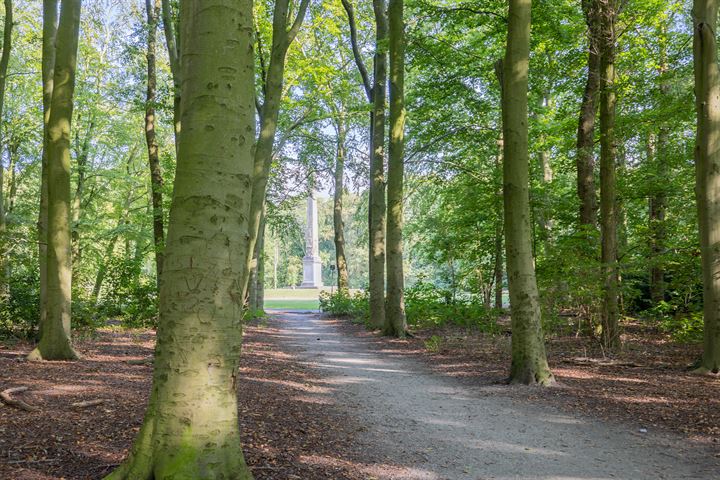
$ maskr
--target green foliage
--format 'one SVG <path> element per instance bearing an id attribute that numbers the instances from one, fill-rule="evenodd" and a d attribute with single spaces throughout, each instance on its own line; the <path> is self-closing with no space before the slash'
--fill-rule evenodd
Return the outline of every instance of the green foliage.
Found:
<path id="1" fill-rule="evenodd" d="M 25 339 L 32 338 L 36 332 L 39 315 L 39 285 L 36 271 L 27 270 L 11 276 L 10 281 L 10 294 L 4 299 L 0 300 L 0 339 L 14 338 Z"/>
<path id="2" fill-rule="evenodd" d="M 433 353 L 436 353 L 440 351 L 444 342 L 443 337 L 436 335 L 432 335 L 430 338 L 424 341 L 424 345 L 427 350 Z"/>
<path id="3" fill-rule="evenodd" d="M 419 283 L 405 290 L 405 306 L 408 325 L 413 328 L 429 328 L 453 325 L 478 329 L 483 332 L 490 333 L 497 333 L 499 329 L 496 322 L 496 313 L 473 299 L 453 299 L 450 290 L 441 289 L 427 283 Z M 333 294 L 326 292 L 320 293 L 320 307 L 322 311 L 339 316 L 349 317 L 355 320 L 367 323 L 369 319 L 368 295 L 365 290 L 352 294 L 345 292 L 337 292 Z"/>
<path id="4" fill-rule="evenodd" d="M 104 296 L 98 306 L 98 313 L 106 318 L 119 318 L 123 325 L 130 327 L 147 327 L 156 325 L 158 311 L 157 296 L 157 290 L 155 279 L 141 274 L 142 268 L 142 259 L 135 258 L 127 259 L 120 257 L 113 257 L 109 263 Z"/>
<path id="5" fill-rule="evenodd" d="M 475 328 L 487 333 L 495 333 L 499 331 L 496 321 L 496 314 L 474 298 L 453 298 L 451 290 L 437 288 L 432 284 L 420 282 L 405 290 L 405 306 L 408 325 L 417 328 L 425 328 L 452 325 Z"/>
<path id="6" fill-rule="evenodd" d="M 338 291 L 332 294 L 326 291 L 320 293 L 320 307 L 321 311 L 342 317 L 349 317 L 356 321 L 366 323 L 369 321 L 369 299 L 367 291 L 362 291 L 352 293 L 345 291 Z"/>
<path id="7" fill-rule="evenodd" d="M 660 327 L 663 332 L 669 333 L 674 340 L 680 343 L 698 343 L 703 341 L 703 316 L 702 312 L 692 312 L 685 315 L 667 316 L 662 319 L 660 323 Z"/>

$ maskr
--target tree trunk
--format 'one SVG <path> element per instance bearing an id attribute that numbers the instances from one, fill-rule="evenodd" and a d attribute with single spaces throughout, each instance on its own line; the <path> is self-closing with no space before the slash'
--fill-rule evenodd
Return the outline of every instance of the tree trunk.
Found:
<path id="1" fill-rule="evenodd" d="M 187 0 L 181 2 L 183 102 L 182 131 L 160 291 L 160 308 L 152 392 L 145 419 L 128 459 L 107 478 L 142 480 L 169 478 L 176 480 L 205 479 L 245 480 L 253 478 L 245 463 L 240 443 L 237 403 L 237 372 L 242 336 L 243 285 L 247 285 L 248 265 L 251 254 L 249 223 L 255 129 L 252 0 Z"/>
<path id="2" fill-rule="evenodd" d="M 156 280 L 159 288 L 162 270 L 164 239 L 164 228 L 162 186 L 163 182 L 159 156 L 158 144 L 156 139 L 155 122 L 155 112 L 157 82 L 156 65 L 156 43 L 158 19 L 160 11 L 160 0 L 146 0 L 147 26 L 147 84 L 145 114 L 145 132 L 151 180 L 151 186 L 154 246 L 156 270 Z"/>
<path id="3" fill-rule="evenodd" d="M 387 292 L 386 320 L 383 333 L 393 336 L 403 338 L 407 329 L 404 301 L 404 278 L 402 233 L 403 223 L 404 138 L 405 118 L 404 89 L 405 48 L 403 12 L 403 0 L 389 0 L 388 9 L 389 31 L 389 60 L 390 108 L 389 123 L 390 132 L 388 156 L 387 217 Z"/>
<path id="4" fill-rule="evenodd" d="M 27 358 L 33 360 L 67 360 L 79 358 L 70 343 L 72 261 L 71 257 L 70 166 L 70 141 L 81 4 L 81 0 L 62 0 L 60 18 L 57 34 L 53 89 L 48 127 L 48 243 L 47 272 L 47 317 L 38 346 Z"/>
<path id="5" fill-rule="evenodd" d="M 588 30 L 588 72 L 580 112 L 577 136 L 577 154 L 576 158 L 577 176 L 577 192 L 580 202 L 579 221 L 581 228 L 596 230 L 597 220 L 597 207 L 594 174 L 595 163 L 594 152 L 594 137 L 600 80 L 599 31 L 599 9 L 598 0 L 582 0 L 582 6 Z"/>
<path id="6" fill-rule="evenodd" d="M 346 151 L 345 148 L 346 136 L 344 111 L 337 120 L 337 149 L 334 176 L 334 200 L 333 213 L 334 235 L 334 243 L 335 243 L 338 291 L 347 293 L 349 289 L 349 277 L 345 251 L 344 226 L 342 215 L 343 211 L 344 177 L 344 168 Z"/>
<path id="7" fill-rule="evenodd" d="M 0 128 L 0 300 L 5 301 L 9 293 L 9 279 L 6 275 L 8 267 L 8 258 L 7 251 L 8 243 L 6 237 L 6 217 L 3 188 L 4 183 L 3 174 L 4 167 L 1 160 L 4 141 L 2 137 L 2 131 Z M 3 117 L 4 103 L 8 67 L 12 45 L 13 13 L 13 6 L 11 0 L 4 0 L 5 14 L 3 33 L 2 53 L 0 57 L 0 121 Z"/>
<path id="8" fill-rule="evenodd" d="M 106 246 L 102 264 L 99 266 L 94 283 L 92 294 L 93 304 L 97 305 L 102 286 L 106 276 L 108 264 L 114 252 L 119 236 L 118 232 L 122 226 L 128 224 L 128 218 L 134 192 L 134 188 L 130 188 L 125 197 L 120 215 L 117 221 L 116 232 L 111 238 Z M 131 167 L 137 151 L 135 146 L 130 151 L 126 165 L 126 171 L 129 179 Z"/>
<path id="9" fill-rule="evenodd" d="M 264 254 L 265 242 L 266 220 L 266 210 L 264 209 L 258 234 L 258 238 L 256 243 L 258 255 L 257 259 L 255 293 L 256 308 L 260 313 L 264 313 L 264 292 L 265 270 L 265 258 Z"/>
<path id="10" fill-rule="evenodd" d="M 297 35 L 306 15 L 309 0 L 301 0 L 295 19 L 288 30 L 288 24 L 290 20 L 289 0 L 276 0 L 273 15 L 273 37 L 269 64 L 266 78 L 262 79 L 264 87 L 265 96 L 260 115 L 260 132 L 256 141 L 253 172 L 253 187 L 251 203 L 250 222 L 251 248 L 255 248 L 266 198 L 267 184 L 273 157 L 273 147 L 277 130 L 278 117 L 283 93 L 284 75 L 287 51 Z M 247 292 L 248 284 L 243 286 L 243 293 Z M 251 269 L 249 263 L 246 268 Z"/>
<path id="11" fill-rule="evenodd" d="M 661 122 L 658 132 L 656 149 L 650 160 L 654 168 L 657 179 L 649 203 L 650 257 L 650 297 L 654 305 L 665 299 L 665 271 L 663 259 L 666 233 L 665 222 L 665 216 L 667 205 L 667 191 L 668 171 L 667 154 L 669 130 L 665 122 Z M 660 42 L 659 89 L 662 97 L 667 97 L 669 90 L 669 86 L 665 78 L 668 69 L 667 58 L 667 27 L 663 25 L 660 29 L 658 37 Z"/>
<path id="12" fill-rule="evenodd" d="M 720 70 L 717 60 L 717 46 L 716 33 L 718 10 L 718 0 L 695 0 L 693 10 L 694 32 L 694 59 L 697 120 L 697 134 L 695 152 L 697 186 L 696 187 L 703 280 L 704 322 L 704 347 L 697 373 L 718 372 L 720 367 L 720 229 L 717 225 L 720 219 Z"/>
<path id="13" fill-rule="evenodd" d="M 385 183 L 384 161 L 386 92 L 387 72 L 388 26 L 385 4 L 385 0 L 373 0 L 373 8 L 375 13 L 376 31 L 376 39 L 374 64 L 372 145 L 373 150 L 370 163 L 369 212 L 369 288 L 370 322 L 375 328 L 383 329 L 385 325 L 385 240 L 386 218 Z"/>
<path id="14" fill-rule="evenodd" d="M 43 7 L 42 68 L 43 98 L 43 141 L 41 165 L 41 179 L 39 212 L 37 228 L 38 233 L 39 263 L 39 284 L 40 302 L 39 333 L 38 337 L 42 336 L 43 327 L 46 323 L 47 313 L 47 252 L 48 238 L 47 234 L 48 218 L 48 129 L 53 88 L 55 60 L 55 40 L 57 32 L 58 12 L 57 0 L 43 0 Z"/>
<path id="15" fill-rule="evenodd" d="M 507 270 L 510 295 L 512 339 L 512 360 L 510 376 L 511 383 L 548 385 L 555 381 L 548 367 L 542 331 L 540 305 L 532 255 L 529 198 L 528 107 L 528 73 L 531 18 L 531 0 L 510 0 L 509 8 L 507 46 L 504 63 L 502 97 L 504 152 L 503 173 Z"/>
<path id="16" fill-rule="evenodd" d="M 615 23 L 617 15 L 617 0 L 599 0 L 600 6 L 600 98 L 601 158 L 600 180 L 601 184 L 601 257 L 603 273 L 602 342 L 609 351 L 619 348 L 619 331 L 618 278 L 617 255 L 618 250 L 617 225 L 616 171 L 615 116 L 616 107 L 615 78 L 615 48 L 616 42 Z"/>
<path id="17" fill-rule="evenodd" d="M 181 131 L 181 89 L 182 85 L 181 68 L 181 63 L 179 47 L 179 42 L 177 37 L 175 17 L 170 0 L 161 0 L 161 11 L 170 67 L 173 80 L 173 90 L 174 94 L 173 101 L 173 122 L 175 138 L 176 159 L 179 155 L 179 138 Z"/>
<path id="18" fill-rule="evenodd" d="M 90 141 L 93 136 L 95 121 L 93 117 L 90 122 L 87 132 L 81 145 L 77 136 L 76 139 L 76 159 L 77 181 L 75 193 L 73 199 L 71 210 L 72 215 L 71 222 L 72 259 L 73 284 L 76 280 L 82 253 L 80 231 L 80 225 L 82 214 L 82 203 L 85 187 L 85 183 L 87 172 L 87 166 L 89 155 Z"/>

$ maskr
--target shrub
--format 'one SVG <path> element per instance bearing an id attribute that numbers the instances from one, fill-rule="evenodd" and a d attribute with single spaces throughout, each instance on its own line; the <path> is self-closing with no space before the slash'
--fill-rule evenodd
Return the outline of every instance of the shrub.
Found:
<path id="1" fill-rule="evenodd" d="M 408 326 L 418 328 L 425 328 L 443 326 L 449 324 L 466 327 L 472 327 L 488 333 L 495 333 L 499 330 L 496 321 L 495 312 L 487 308 L 481 303 L 473 298 L 465 299 L 453 299 L 449 290 L 439 288 L 427 283 L 420 282 L 405 290 L 405 306 Z M 345 292 L 337 292 L 333 294 L 326 292 L 320 293 L 320 309 L 325 312 L 367 323 L 369 319 L 369 301 L 367 292 L 363 291 L 352 294 Z"/>
<path id="2" fill-rule="evenodd" d="M 683 315 L 665 316 L 660 323 L 660 329 L 664 332 L 670 334 L 673 339 L 680 343 L 697 343 L 702 342 L 704 333 L 703 312 L 693 312 Z"/>
<path id="3" fill-rule="evenodd" d="M 360 291 L 355 293 L 351 293 L 342 289 L 332 294 L 327 292 L 321 292 L 319 301 L 320 309 L 324 312 L 343 317 L 348 317 L 360 322 L 367 322 L 369 319 L 369 297 L 367 291 Z"/>

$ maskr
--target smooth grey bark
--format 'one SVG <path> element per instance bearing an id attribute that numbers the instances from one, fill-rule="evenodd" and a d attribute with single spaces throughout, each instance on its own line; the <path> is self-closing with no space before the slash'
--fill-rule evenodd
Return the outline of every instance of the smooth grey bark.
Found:
<path id="1" fill-rule="evenodd" d="M 581 0 L 582 7 L 588 30 L 588 53 L 587 76 L 581 106 L 578 126 L 576 163 L 577 175 L 577 194 L 580 201 L 579 221 L 581 228 L 596 230 L 597 220 L 597 206 L 595 182 L 594 176 L 595 164 L 594 146 L 595 142 L 595 128 L 598 104 L 600 80 L 599 9 L 598 0 Z"/>
<path id="2" fill-rule="evenodd" d="M 512 359 L 510 375 L 510 383 L 550 385 L 555 380 L 548 367 L 542 330 L 540 305 L 532 253 L 529 196 L 528 109 L 528 77 L 531 18 L 531 0 L 510 0 L 509 6 L 507 44 L 503 68 L 502 108 L 503 120 L 504 157 L 503 169 L 505 232 L 507 271 L 510 296 L 512 340 Z"/>
<path id="3" fill-rule="evenodd" d="M 41 63 L 43 90 L 43 140 L 41 164 L 41 181 L 38 222 L 37 226 L 39 253 L 39 309 L 40 313 L 39 320 L 39 337 L 43 336 L 42 331 L 47 319 L 47 244 L 48 238 L 47 234 L 48 220 L 48 153 L 49 149 L 48 138 L 48 127 L 50 116 L 54 77 L 55 58 L 56 54 L 55 45 L 55 39 L 57 34 L 58 12 L 58 5 L 57 0 L 43 0 L 43 9 L 42 59 Z"/>
<path id="4" fill-rule="evenodd" d="M 405 59 L 404 0 L 389 0 L 388 7 L 389 77 L 389 131 L 387 189 L 387 235 L 386 239 L 387 259 L 387 286 L 386 319 L 384 329 L 385 334 L 401 338 L 405 337 L 407 326 L 404 301 L 404 276 L 403 253 L 403 209 L 404 153 L 405 103 L 404 93 Z"/>
<path id="5" fill-rule="evenodd" d="M 720 369 L 720 69 L 717 59 L 717 22 L 719 2 L 715 0 L 694 0 L 693 12 L 694 41 L 693 45 L 697 118 L 697 128 L 695 152 L 696 172 L 696 189 L 702 266 L 704 314 L 704 333 L 703 352 L 696 373 L 718 373 Z"/>
<path id="6" fill-rule="evenodd" d="M 176 480 L 247 480 L 253 477 L 244 461 L 240 440 L 237 400 L 237 371 L 242 339 L 243 289 L 247 284 L 247 266 L 252 256 L 250 241 L 250 208 L 255 130 L 252 0 L 185 0 L 180 4 L 182 57 L 182 129 L 160 291 L 160 305 L 152 391 L 144 421 L 127 460 L 107 478 L 135 480 L 171 479 Z"/>
<path id="7" fill-rule="evenodd" d="M 31 360 L 69 360 L 79 358 L 71 344 L 71 304 L 72 264 L 70 176 L 70 143 L 80 18 L 81 0 L 62 0 L 56 42 L 56 56 L 48 132 L 48 239 L 47 272 L 47 316 L 38 345 L 27 357 Z"/>
<path id="8" fill-rule="evenodd" d="M 615 24 L 617 17 L 617 0 L 598 0 L 600 21 L 600 126 L 601 159 L 600 172 L 601 194 L 600 206 L 601 214 L 601 252 L 603 287 L 603 298 L 601 315 L 602 329 L 602 342 L 605 348 L 612 350 L 619 348 L 620 344 L 619 324 L 618 271 L 617 259 L 618 251 L 618 206 L 616 192 L 616 173 L 617 151 L 615 135 L 616 99 L 615 84 L 615 63 L 616 37 Z"/>

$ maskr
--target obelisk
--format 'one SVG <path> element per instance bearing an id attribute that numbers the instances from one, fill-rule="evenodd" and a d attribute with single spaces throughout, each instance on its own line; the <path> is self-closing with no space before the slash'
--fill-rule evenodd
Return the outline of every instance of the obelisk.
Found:
<path id="1" fill-rule="evenodd" d="M 314 192 L 310 192 L 307 201 L 307 224 L 305 233 L 306 253 L 303 259 L 303 282 L 300 287 L 303 288 L 322 288 L 321 260 L 319 254 L 318 220 L 317 207 L 317 202 Z"/>

